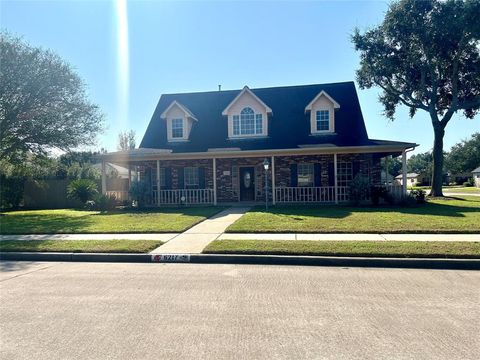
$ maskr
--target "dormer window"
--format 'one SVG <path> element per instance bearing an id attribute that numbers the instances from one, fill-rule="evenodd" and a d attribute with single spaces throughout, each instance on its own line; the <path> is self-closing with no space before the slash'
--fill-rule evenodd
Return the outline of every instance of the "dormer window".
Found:
<path id="1" fill-rule="evenodd" d="M 228 117 L 228 138 L 239 138 L 260 137 L 268 135 L 268 116 L 272 114 L 272 110 L 256 95 L 246 86 L 245 86 L 241 92 L 236 96 L 224 110 L 221 114 Z"/>
<path id="2" fill-rule="evenodd" d="M 317 110 L 316 113 L 316 130 L 319 131 L 329 131 L 329 122 L 330 124 L 329 110 Z"/>
<path id="3" fill-rule="evenodd" d="M 331 134 L 335 132 L 335 110 L 339 109 L 340 105 L 328 94 L 322 90 L 305 108 L 306 113 L 310 112 L 310 124 L 311 134 L 314 135 Z"/>
<path id="4" fill-rule="evenodd" d="M 254 114 L 256 113 L 250 107 L 246 107 L 241 110 L 240 115 L 233 115 L 233 135 L 237 136 L 244 135 L 261 135 L 263 132 L 263 117 L 261 113 Z"/>
<path id="5" fill-rule="evenodd" d="M 175 118 L 173 119 L 172 120 L 172 138 L 183 138 L 183 118 Z"/>
<path id="6" fill-rule="evenodd" d="M 161 118 L 166 120 L 167 136 L 167 140 L 170 142 L 188 141 L 189 139 L 190 133 L 192 130 L 194 122 L 198 121 L 194 115 L 186 106 L 181 104 L 177 101 L 173 101 L 166 109 L 162 114 Z"/>

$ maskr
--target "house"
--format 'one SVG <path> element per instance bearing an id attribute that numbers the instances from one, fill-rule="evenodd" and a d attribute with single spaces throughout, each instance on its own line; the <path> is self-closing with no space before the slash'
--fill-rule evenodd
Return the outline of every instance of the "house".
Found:
<path id="1" fill-rule="evenodd" d="M 101 154 L 102 161 L 125 166 L 149 184 L 152 205 L 207 204 L 268 201 L 272 203 L 318 202 L 336 203 L 348 200 L 348 187 L 351 180 L 358 174 L 368 177 L 374 185 L 381 182 L 381 158 L 402 155 L 406 165 L 406 150 L 414 148 L 418 144 L 404 142 L 370 139 L 367 133 L 354 82 L 250 89 L 246 86 L 240 90 L 172 94 L 165 94 L 161 96 L 139 148 L 134 150 Z M 106 181 L 102 181 L 102 192 L 107 193 Z M 406 187 L 395 188 L 406 194 Z"/>
<path id="2" fill-rule="evenodd" d="M 407 182 L 407 186 L 415 186 L 423 181 L 420 179 L 420 175 L 416 173 L 408 173 L 406 174 Z M 396 175 L 395 179 L 398 184 L 403 185 L 403 175 L 401 174 L 397 176 Z"/>
<path id="3" fill-rule="evenodd" d="M 472 173 L 473 177 L 475 186 L 476 187 L 480 188 L 480 167 L 477 168 L 472 171 Z"/>

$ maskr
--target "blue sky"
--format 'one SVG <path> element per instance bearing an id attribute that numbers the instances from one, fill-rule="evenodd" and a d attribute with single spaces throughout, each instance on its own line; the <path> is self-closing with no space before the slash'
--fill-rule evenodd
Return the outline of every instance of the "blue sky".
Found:
<path id="1" fill-rule="evenodd" d="M 52 49 L 73 65 L 87 84 L 91 99 L 100 106 L 105 114 L 108 128 L 99 138 L 98 145 L 112 151 L 116 149 L 117 135 L 120 130 L 135 129 L 139 144 L 159 98 L 162 93 L 216 90 L 219 83 L 223 89 L 241 89 L 245 84 L 251 88 L 346 81 L 354 80 L 359 61 L 349 37 L 355 27 L 366 29 L 381 22 L 388 5 L 388 1 L 286 2 L 189 2 L 131 1 L 127 3 L 126 14 L 129 29 L 123 26 L 124 40 L 128 34 L 128 49 L 119 39 L 120 24 L 118 6 L 112 1 L 0 1 L 0 26 L 23 37 L 32 44 Z M 422 145 L 415 152 L 423 152 L 432 148 L 433 134 L 428 115 L 420 112 L 410 120 L 405 108 L 400 108 L 393 123 L 382 116 L 382 106 L 377 102 L 378 89 L 362 90 L 357 88 L 369 136 L 375 138 L 416 142 Z M 446 149 L 480 129 L 478 118 L 470 120 L 457 115 L 447 127 L 445 142 Z M 119 50 L 119 43 L 124 45 L 124 50 Z"/>

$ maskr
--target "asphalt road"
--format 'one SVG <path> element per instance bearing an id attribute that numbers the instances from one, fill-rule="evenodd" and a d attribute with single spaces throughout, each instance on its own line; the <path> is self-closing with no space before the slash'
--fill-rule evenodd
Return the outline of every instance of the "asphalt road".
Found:
<path id="1" fill-rule="evenodd" d="M 0 359 L 306 359 L 477 359 L 480 352 L 480 272 L 463 271 L 300 267 L 221 265 L 159 264 L 44 263 L 2 262 L 0 267 Z"/>

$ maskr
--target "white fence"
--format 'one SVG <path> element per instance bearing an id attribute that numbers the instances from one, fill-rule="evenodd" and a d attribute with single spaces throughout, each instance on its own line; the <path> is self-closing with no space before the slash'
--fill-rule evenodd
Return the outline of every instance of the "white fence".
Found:
<path id="1" fill-rule="evenodd" d="M 153 191 L 153 204 L 158 204 L 157 196 L 159 195 L 160 205 L 166 205 L 189 204 L 213 204 L 214 200 L 214 194 L 213 189 L 181 189 L 177 190 L 167 190 Z"/>
<path id="2" fill-rule="evenodd" d="M 298 202 L 302 203 L 321 202 L 335 202 L 335 186 L 329 186 L 327 187 L 280 187 L 275 189 L 275 198 L 277 203 L 285 203 Z M 348 187 L 337 187 L 338 191 L 338 201 L 343 202 L 348 200 Z"/>
<path id="3" fill-rule="evenodd" d="M 403 197 L 403 189 L 402 185 L 387 185 L 386 187 L 389 192 L 393 197 L 395 199 L 399 199 Z"/>

